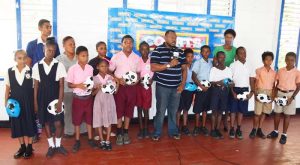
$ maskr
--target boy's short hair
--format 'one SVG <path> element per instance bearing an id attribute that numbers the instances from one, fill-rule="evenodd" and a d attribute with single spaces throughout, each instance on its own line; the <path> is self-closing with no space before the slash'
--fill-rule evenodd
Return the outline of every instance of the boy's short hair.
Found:
<path id="1" fill-rule="evenodd" d="M 85 51 L 88 52 L 88 49 L 84 46 L 78 46 L 76 50 L 76 55 L 79 55 L 80 53 Z"/>
<path id="2" fill-rule="evenodd" d="M 210 46 L 206 45 L 202 45 L 204 46 L 201 46 L 200 50 L 202 53 L 203 49 L 207 48 L 208 49 L 211 51 L 211 50 Z"/>
<path id="3" fill-rule="evenodd" d="M 106 44 L 104 41 L 100 41 L 96 43 L 96 48 L 97 50 L 99 46 L 103 44 L 103 45 L 107 45 Z"/>
<path id="4" fill-rule="evenodd" d="M 132 36 L 130 35 L 126 35 L 122 37 L 121 43 L 124 43 L 122 42 L 126 39 L 131 39 L 133 44 L 134 42 L 134 40 Z"/>
<path id="5" fill-rule="evenodd" d="M 292 52 L 288 52 L 285 57 L 285 58 L 290 57 L 294 57 L 296 59 L 297 57 L 296 53 Z"/>
<path id="6" fill-rule="evenodd" d="M 26 51 L 22 49 L 17 49 L 19 50 L 14 51 L 14 58 L 16 58 L 16 55 L 19 54 L 24 54 L 26 57 L 27 55 Z"/>
<path id="7" fill-rule="evenodd" d="M 140 47 L 144 45 L 148 46 L 148 49 L 150 47 L 148 43 L 144 41 L 140 43 L 139 45 L 139 49 L 142 48 Z"/>
<path id="8" fill-rule="evenodd" d="M 186 48 L 184 51 L 184 55 L 186 58 L 187 54 L 192 53 L 190 54 L 194 54 L 193 50 L 190 48 Z"/>
<path id="9" fill-rule="evenodd" d="M 64 46 L 64 44 L 69 40 L 74 38 L 71 36 L 67 36 L 65 37 L 64 37 L 62 42 Z"/>
<path id="10" fill-rule="evenodd" d="M 241 46 L 237 48 L 236 51 L 236 55 L 237 55 L 239 50 L 242 49 L 247 50 L 242 46 Z"/>
<path id="11" fill-rule="evenodd" d="M 228 34 L 229 34 L 233 35 L 234 39 L 236 37 L 236 33 L 235 30 L 231 29 L 227 29 L 224 33 L 224 37 L 225 36 Z"/>
<path id="12" fill-rule="evenodd" d="M 274 54 L 272 52 L 268 51 L 264 52 L 263 51 L 262 57 L 262 61 L 263 61 L 267 58 L 265 57 L 269 57 L 268 56 L 272 58 L 273 61 L 274 59 Z"/>
<path id="13" fill-rule="evenodd" d="M 165 32 L 165 36 L 170 33 L 177 33 L 173 30 L 168 30 Z"/>
<path id="14" fill-rule="evenodd" d="M 56 48 L 56 42 L 54 37 L 48 37 L 46 40 L 45 46 L 47 47 L 50 46 L 55 46 Z"/>
<path id="15" fill-rule="evenodd" d="M 220 55 L 222 55 L 226 56 L 225 52 L 221 51 L 218 51 L 216 54 L 217 59 Z"/>
<path id="16" fill-rule="evenodd" d="M 41 19 L 40 21 L 39 19 L 38 26 L 38 27 L 42 27 L 45 23 L 50 23 L 50 21 L 46 19 Z"/>

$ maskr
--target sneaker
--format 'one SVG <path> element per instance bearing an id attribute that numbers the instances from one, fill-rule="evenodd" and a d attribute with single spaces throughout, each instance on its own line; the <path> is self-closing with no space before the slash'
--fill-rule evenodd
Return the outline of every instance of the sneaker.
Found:
<path id="1" fill-rule="evenodd" d="M 112 144 L 110 142 L 106 142 L 105 145 L 106 150 L 110 151 L 111 149 L 112 151 Z"/>
<path id="2" fill-rule="evenodd" d="M 216 130 L 212 130 L 210 134 L 211 136 L 212 137 L 216 139 L 219 139 L 220 138 L 217 133 Z"/>
<path id="3" fill-rule="evenodd" d="M 206 127 L 202 127 L 201 131 L 204 136 L 209 136 L 209 131 Z"/>
<path id="4" fill-rule="evenodd" d="M 56 150 L 57 152 L 62 154 L 66 156 L 67 154 L 68 156 L 68 152 L 61 144 L 61 146 L 56 148 Z"/>
<path id="5" fill-rule="evenodd" d="M 130 144 L 131 142 L 130 138 L 128 134 L 129 133 L 124 133 L 124 139 L 123 137 L 124 143 L 125 144 Z"/>
<path id="6" fill-rule="evenodd" d="M 264 139 L 266 138 L 266 135 L 262 132 L 261 128 L 258 128 L 257 133 L 256 135 L 261 138 Z"/>
<path id="7" fill-rule="evenodd" d="M 181 138 L 179 134 L 175 134 L 171 136 L 172 138 L 176 140 L 180 140 Z"/>
<path id="8" fill-rule="evenodd" d="M 159 141 L 160 137 L 156 135 L 154 135 L 153 137 L 152 135 L 152 140 L 155 141 Z"/>
<path id="9" fill-rule="evenodd" d="M 14 158 L 17 159 L 24 155 L 25 151 L 26 153 L 26 147 L 25 149 L 20 147 L 18 151 L 14 154 Z"/>
<path id="10" fill-rule="evenodd" d="M 199 127 L 195 127 L 193 131 L 193 136 L 198 136 L 200 133 L 200 128 Z"/>
<path id="11" fill-rule="evenodd" d="M 150 135 L 147 128 L 144 128 L 143 133 L 144 138 L 149 138 L 150 136 Z"/>
<path id="12" fill-rule="evenodd" d="M 254 139 L 257 134 L 257 132 L 255 128 L 253 128 L 249 135 L 249 137 L 253 139 L 253 137 Z"/>
<path id="13" fill-rule="evenodd" d="M 235 136 L 234 128 L 231 128 L 229 132 L 229 136 L 232 140 L 233 138 L 234 140 Z"/>
<path id="14" fill-rule="evenodd" d="M 183 126 L 181 132 L 185 135 L 190 135 L 190 132 L 187 126 Z"/>
<path id="15" fill-rule="evenodd" d="M 101 141 L 99 145 L 99 148 L 103 150 L 106 150 L 106 145 L 105 141 Z"/>
<path id="16" fill-rule="evenodd" d="M 96 142 L 95 144 L 94 140 L 90 139 L 89 141 L 88 139 L 88 144 L 91 148 L 96 149 L 97 147 Z"/>
<path id="17" fill-rule="evenodd" d="M 143 130 L 140 130 L 137 136 L 139 140 L 140 139 L 143 139 L 144 137 Z"/>
<path id="18" fill-rule="evenodd" d="M 116 144 L 117 145 L 123 145 L 124 144 L 123 140 L 123 136 L 124 135 L 121 134 L 117 135 Z"/>
<path id="19" fill-rule="evenodd" d="M 25 160 L 26 159 L 29 159 L 33 154 L 33 149 L 29 147 L 27 147 L 25 152 L 23 156 Z"/>
<path id="20" fill-rule="evenodd" d="M 267 138 L 272 138 L 270 139 L 274 138 L 277 138 L 278 136 L 278 132 L 275 132 L 274 129 L 269 135 L 268 133 Z"/>
<path id="21" fill-rule="evenodd" d="M 279 142 L 281 144 L 286 144 L 287 138 L 287 136 L 282 134 Z"/>
<path id="22" fill-rule="evenodd" d="M 74 144 L 72 149 L 73 153 L 79 152 L 77 151 L 79 150 L 81 143 L 80 145 L 80 141 L 76 141 L 75 144 Z"/>
<path id="23" fill-rule="evenodd" d="M 224 137 L 222 133 L 218 130 L 216 130 L 216 133 L 219 138 L 219 139 L 223 139 Z"/>
<path id="24" fill-rule="evenodd" d="M 55 153 L 55 149 L 51 147 L 49 147 L 47 153 L 46 152 L 46 157 L 49 158 L 53 157 L 54 153 Z"/>
<path id="25" fill-rule="evenodd" d="M 242 131 L 240 129 L 236 129 L 236 137 L 241 140 L 242 139 L 243 139 Z"/>

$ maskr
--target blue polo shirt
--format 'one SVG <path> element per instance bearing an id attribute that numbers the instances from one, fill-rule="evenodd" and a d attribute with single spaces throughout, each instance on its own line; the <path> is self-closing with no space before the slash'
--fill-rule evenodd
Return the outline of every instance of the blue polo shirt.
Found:
<path id="1" fill-rule="evenodd" d="M 41 60 L 45 57 L 44 52 L 44 45 L 41 41 L 41 39 L 36 39 L 34 40 L 29 42 L 27 46 L 26 52 L 27 52 L 28 57 L 30 57 L 32 61 L 31 65 L 32 65 L 31 67 L 36 63 Z M 60 52 L 57 42 L 56 44 L 56 50 L 54 58 L 58 56 L 59 54 L 60 56 Z"/>
<path id="2" fill-rule="evenodd" d="M 209 80 L 210 71 L 212 67 L 212 60 L 208 59 L 207 63 L 203 58 L 202 58 L 198 60 L 193 64 L 192 71 L 196 73 L 197 74 L 197 78 L 199 81 L 204 80 Z"/>

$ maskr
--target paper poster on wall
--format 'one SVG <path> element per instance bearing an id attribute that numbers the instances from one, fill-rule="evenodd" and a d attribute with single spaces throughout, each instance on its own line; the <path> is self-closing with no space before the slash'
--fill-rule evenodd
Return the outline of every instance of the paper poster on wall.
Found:
<path id="1" fill-rule="evenodd" d="M 108 56 L 112 56 L 121 50 L 121 38 L 128 33 L 130 35 L 135 39 L 134 50 L 138 55 L 138 44 L 145 40 L 150 46 L 151 50 L 164 42 L 164 35 L 166 30 L 174 30 L 177 34 L 177 47 L 184 49 L 187 48 L 191 48 L 195 51 L 196 57 L 200 52 L 200 47 L 203 45 L 208 45 L 212 47 L 222 45 L 224 42 L 223 34 L 226 29 L 230 28 L 234 28 L 234 17 L 205 15 L 195 14 L 179 13 L 143 10 L 117 8 L 111 8 L 108 12 Z"/>

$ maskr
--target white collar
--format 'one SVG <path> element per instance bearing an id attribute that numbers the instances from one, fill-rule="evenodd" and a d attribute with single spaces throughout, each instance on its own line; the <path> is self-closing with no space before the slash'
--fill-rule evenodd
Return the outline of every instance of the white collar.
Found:
<path id="1" fill-rule="evenodd" d="M 51 64 L 58 63 L 58 59 L 57 61 L 54 57 L 50 64 L 51 66 Z M 46 64 L 45 60 L 44 62 L 45 56 L 39 63 L 39 64 L 43 64 L 47 65 L 49 64 Z"/>
<path id="2" fill-rule="evenodd" d="M 26 71 L 29 71 L 30 69 L 26 64 L 25 67 L 21 70 L 24 71 L 22 70 Z M 18 70 L 16 65 L 12 67 L 12 71 Z"/>
<path id="3" fill-rule="evenodd" d="M 37 39 L 37 44 L 41 44 L 39 43 L 45 44 L 45 41 L 44 43 L 42 39 L 40 35 Z"/>

